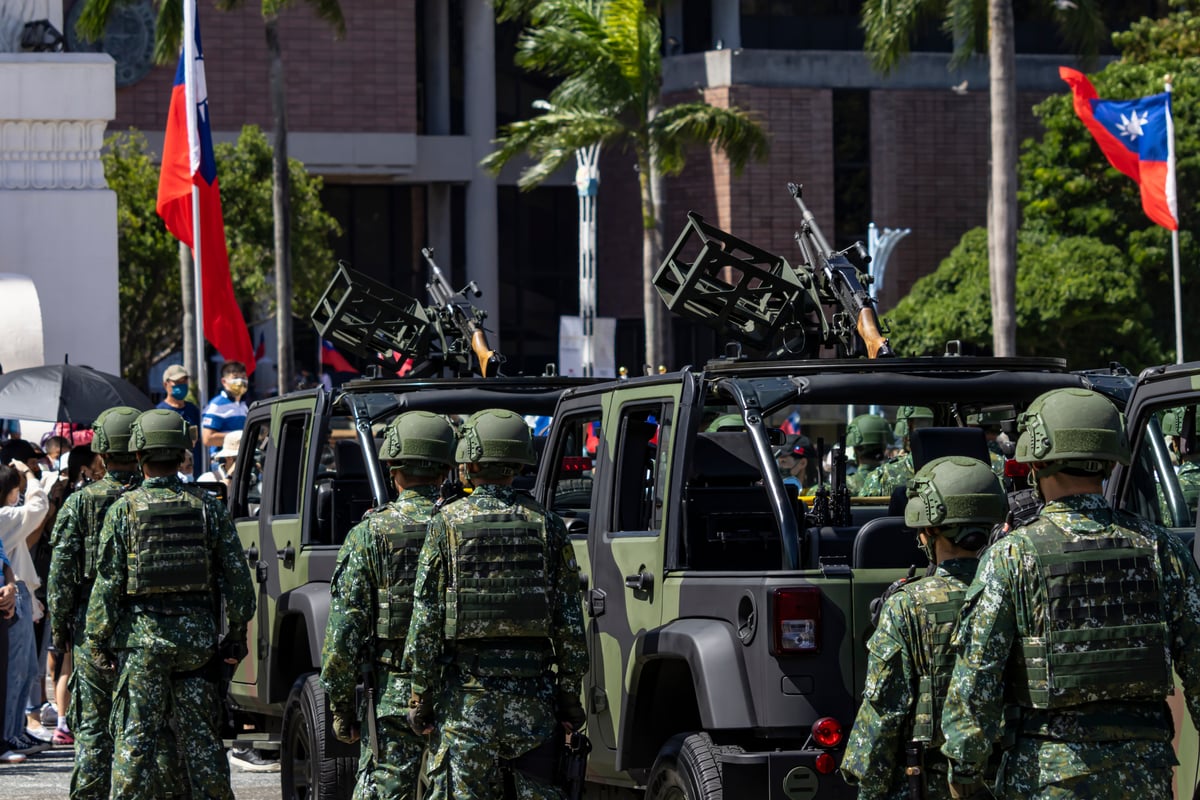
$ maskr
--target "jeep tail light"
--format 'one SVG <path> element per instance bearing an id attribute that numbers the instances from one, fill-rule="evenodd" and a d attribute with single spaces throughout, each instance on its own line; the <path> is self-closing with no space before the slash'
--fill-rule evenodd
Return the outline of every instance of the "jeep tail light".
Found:
<path id="1" fill-rule="evenodd" d="M 823 717 L 814 723 L 811 730 L 813 740 L 822 748 L 834 748 L 841 744 L 843 739 L 843 730 L 839 721 L 831 717 Z"/>
<path id="2" fill-rule="evenodd" d="M 820 619 L 821 589 L 814 587 L 775 589 L 774 596 L 774 653 L 779 654 L 819 652 L 820 647 Z"/>
<path id="3" fill-rule="evenodd" d="M 1006 459 L 1004 465 L 1004 474 L 1006 478 L 1021 479 L 1026 478 L 1030 471 L 1029 465 L 1012 459 Z"/>
<path id="4" fill-rule="evenodd" d="M 823 775 L 831 775 L 837 768 L 836 760 L 830 753 L 822 752 L 816 757 L 814 765 L 817 772 Z"/>
<path id="5" fill-rule="evenodd" d="M 564 456 L 561 461 L 561 473 L 580 473 L 592 470 L 594 461 L 592 458 L 584 456 Z"/>

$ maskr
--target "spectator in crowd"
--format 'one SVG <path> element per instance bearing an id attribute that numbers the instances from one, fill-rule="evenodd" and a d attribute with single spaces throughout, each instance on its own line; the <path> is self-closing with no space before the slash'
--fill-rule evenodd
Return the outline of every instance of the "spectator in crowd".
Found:
<path id="1" fill-rule="evenodd" d="M 14 581 L 17 588 L 16 617 L 9 629 L 8 658 L 8 684 L 6 688 L 6 714 L 0 751 L 27 754 L 44 750 L 47 746 L 35 741 L 26 733 L 26 705 L 37 671 L 36 643 L 33 628 L 35 616 L 40 618 L 44 611 L 33 597 L 41 582 L 31 558 L 29 542 L 40 530 L 48 511 L 48 502 L 46 493 L 25 460 L 12 459 L 7 465 L 0 465 L 0 540 L 13 566 Z M 19 506 L 22 488 L 25 492 L 25 503 Z"/>
<path id="2" fill-rule="evenodd" d="M 157 408 L 172 410 L 184 418 L 188 423 L 199 430 L 201 425 L 201 413 L 197 405 L 187 399 L 190 391 L 190 375 L 182 365 L 174 364 L 167 367 L 163 376 L 163 385 L 166 398 L 158 404 Z M 192 451 L 191 458 L 181 471 L 181 475 L 185 473 L 190 476 L 188 482 L 195 476 L 195 465 L 201 463 L 201 450 L 202 444 L 198 441 Z"/>
<path id="3" fill-rule="evenodd" d="M 248 389 L 248 375 L 245 367 L 241 362 L 229 361 L 223 365 L 221 375 L 222 392 L 206 406 L 202 416 L 201 425 L 202 442 L 214 455 L 223 443 L 226 436 L 234 431 L 241 432 L 247 413 L 247 407 L 242 398 Z"/>
<path id="4" fill-rule="evenodd" d="M 65 437 L 52 435 L 45 438 L 42 445 L 47 457 L 50 461 L 54 470 L 61 472 L 65 472 L 67 468 L 67 458 L 71 449 L 71 442 Z"/>
<path id="5" fill-rule="evenodd" d="M 235 430 L 225 436 L 222 447 L 213 455 L 213 469 L 199 477 L 198 481 L 223 482 L 228 488 L 231 484 L 233 473 L 242 436 L 242 430 Z"/>
<path id="6" fill-rule="evenodd" d="M 0 660 L 0 729 L 2 729 L 6 715 L 6 693 L 8 681 L 8 660 L 7 656 L 8 646 L 9 622 L 14 617 L 17 592 L 15 577 L 1 539 L 0 541 L 0 609 L 0 654 L 5 655 Z M 25 755 L 8 749 L 7 743 L 0 740 L 0 764 L 12 764 L 21 763 L 26 760 Z"/>
<path id="7" fill-rule="evenodd" d="M 91 445 L 80 445 L 71 449 L 68 460 L 67 469 L 67 481 L 71 492 L 76 490 L 103 477 L 106 473 L 105 463 L 102 454 L 93 451 Z"/>
<path id="8" fill-rule="evenodd" d="M 177 474 L 179 479 L 183 483 L 191 483 L 195 482 L 194 469 L 195 464 L 193 451 L 186 451 Z"/>

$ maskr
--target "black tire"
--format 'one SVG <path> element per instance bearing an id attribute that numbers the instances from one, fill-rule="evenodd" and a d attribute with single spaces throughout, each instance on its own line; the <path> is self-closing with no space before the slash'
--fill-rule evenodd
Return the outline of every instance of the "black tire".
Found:
<path id="1" fill-rule="evenodd" d="M 351 800 L 358 763 L 355 757 L 338 754 L 339 744 L 332 736 L 325 693 L 316 674 L 309 674 L 297 682 L 290 695 L 284 715 L 280 758 L 281 764 L 281 787 L 284 800 Z"/>
<path id="2" fill-rule="evenodd" d="M 683 733 L 669 739 L 659 752 L 651 771 L 645 794 L 646 800 L 723 800 L 722 774 L 712 741 L 707 733 Z"/>

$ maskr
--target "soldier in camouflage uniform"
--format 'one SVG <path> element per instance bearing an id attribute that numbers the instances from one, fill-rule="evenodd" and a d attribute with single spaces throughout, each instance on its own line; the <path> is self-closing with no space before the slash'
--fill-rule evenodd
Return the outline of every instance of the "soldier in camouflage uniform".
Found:
<path id="1" fill-rule="evenodd" d="M 397 417 L 387 428 L 379 460 L 391 463 L 390 473 L 399 495 L 392 503 L 372 513 L 350 531 L 340 549 L 331 587 L 331 607 L 323 651 L 321 678 L 331 704 L 335 737 L 350 744 L 362 737 L 359 771 L 354 793 L 355 800 L 409 800 L 416 797 L 421 758 L 426 745 L 425 737 L 416 735 L 408 726 L 409 677 L 400 664 L 410 620 L 417 561 L 442 480 L 452 467 L 456 434 L 444 418 L 426 411 L 411 411 Z M 369 741 L 370 725 L 361 726 L 355 707 L 355 690 L 365 668 L 373 671 L 377 744 Z"/>
<path id="2" fill-rule="evenodd" d="M 169 727 L 176 738 L 185 773 L 176 779 L 189 785 L 191 800 L 232 800 L 228 765 L 219 732 L 219 697 L 220 663 L 235 665 L 245 653 L 246 626 L 255 609 L 255 592 L 244 553 L 224 505 L 207 493 L 185 489 L 176 476 L 185 451 L 193 446 L 196 430 L 171 410 L 151 410 L 140 415 L 131 426 L 130 448 L 136 451 L 144 478 L 141 486 L 125 493 L 110 506 L 101 534 L 98 574 L 87 612 L 86 641 L 98 664 L 107 668 L 115 655 L 118 671 L 111 718 L 114 747 L 111 797 L 115 800 L 149 800 L 162 796 L 155 771 L 163 730 Z M 222 603 L 228 620 L 228 633 L 218 642 Z"/>
<path id="3" fill-rule="evenodd" d="M 558 725 L 577 730 L 587 720 L 580 701 L 581 680 L 588 667 L 577 566 L 562 520 L 510 485 L 522 466 L 536 463 L 530 433 L 522 418 L 509 411 L 494 409 L 475 413 L 463 426 L 455 457 L 467 466 L 473 494 L 446 504 L 433 516 L 419 562 L 413 612 L 404 659 L 413 676 L 409 720 L 418 733 L 431 733 L 436 722 L 440 739 L 429 760 L 430 800 L 499 800 L 509 789 L 521 800 L 563 797 L 560 790 L 546 782 L 550 775 L 528 766 L 558 732 Z"/>
<path id="4" fill-rule="evenodd" d="M 1169 409 L 1163 416 L 1161 422 L 1162 432 L 1167 439 L 1173 456 L 1178 460 L 1177 477 L 1184 499 L 1189 510 L 1194 517 L 1200 497 L 1200 449 L 1197 445 L 1197 433 L 1194 421 L 1191 436 L 1184 436 L 1184 429 L 1188 408 L 1182 407 L 1175 409 Z M 1161 485 L 1157 489 L 1162 519 L 1167 522 L 1171 517 Z"/>
<path id="5" fill-rule="evenodd" d="M 932 410 L 926 407 L 906 405 L 898 408 L 895 433 L 902 438 L 902 452 L 896 457 L 888 460 L 875 472 L 864 494 L 883 496 L 891 496 L 894 490 L 905 486 L 914 473 L 910 439 L 911 431 L 933 425 L 934 417 Z"/>
<path id="6" fill-rule="evenodd" d="M 1006 750 L 995 785 L 999 796 L 1013 798 L 1171 798 L 1173 718 L 1165 699 L 1173 691 L 1172 666 L 1179 676 L 1193 721 L 1200 720 L 1200 574 L 1190 551 L 1166 529 L 1110 507 L 1101 492 L 1114 462 L 1129 464 L 1129 448 L 1118 411 L 1101 395 L 1082 389 L 1059 389 L 1040 396 L 1020 418 L 1016 459 L 1031 466 L 1034 482 L 1047 503 L 1034 521 L 1011 532 L 986 551 L 965 600 L 954 644 L 960 649 L 941 721 L 954 796 L 968 796 L 978 789 L 1009 698 L 1020 716 L 1013 726 L 1014 744 Z"/>
<path id="7" fill-rule="evenodd" d="M 847 476 L 847 486 L 852 496 L 875 496 L 879 493 L 878 472 L 883 462 L 885 449 L 894 439 L 891 428 L 886 419 L 877 415 L 865 414 L 854 418 L 847 428 L 845 440 L 846 447 L 853 447 L 857 466 L 856 472 Z"/>
<path id="8" fill-rule="evenodd" d="M 978 460 L 958 455 L 936 459 L 923 467 L 908 484 L 905 523 L 918 531 L 919 544 L 936 568 L 935 574 L 902 584 L 884 602 L 876 630 L 868 642 L 868 664 L 862 703 L 850 734 L 841 770 L 848 783 L 859 785 L 859 800 L 899 800 L 910 797 L 905 750 L 915 741 L 923 752 L 923 797 L 935 800 L 948 797 L 947 764 L 938 749 L 941 745 L 940 714 L 955 658 L 949 643 L 965 593 L 978 565 L 977 552 L 985 546 L 992 526 L 1003 519 L 1007 509 L 1006 498 L 989 467 Z"/>
<path id="9" fill-rule="evenodd" d="M 68 722 L 75 739 L 75 758 L 71 780 L 71 800 L 108 800 L 114 747 L 108 725 L 116 673 L 97 667 L 87 646 L 84 623 L 89 599 L 96 576 L 100 534 L 108 507 L 125 491 L 140 484 L 141 476 L 135 456 L 129 449 L 130 429 L 140 412 L 132 407 L 115 407 L 102 412 L 93 425 L 92 451 L 102 455 L 106 469 L 104 477 L 69 495 L 58 515 L 51 537 L 52 557 L 47 584 L 52 642 L 60 656 L 74 651 L 74 664 L 69 681 L 70 695 Z"/>

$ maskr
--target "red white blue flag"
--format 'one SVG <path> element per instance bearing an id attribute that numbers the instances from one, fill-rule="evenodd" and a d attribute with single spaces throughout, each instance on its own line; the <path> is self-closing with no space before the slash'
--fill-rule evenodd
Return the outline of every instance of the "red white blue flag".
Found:
<path id="1" fill-rule="evenodd" d="M 1066 67 L 1060 67 L 1060 77 L 1070 85 L 1073 95 L 1075 111 L 1096 140 L 1112 166 L 1139 183 L 1144 212 L 1151 220 L 1169 230 L 1178 230 L 1173 119 L 1171 109 L 1171 94 L 1167 92 L 1128 101 L 1101 100 L 1088 77 L 1077 71 Z"/>
<path id="2" fill-rule="evenodd" d="M 332 343 L 327 340 L 322 339 L 320 359 L 322 365 L 329 366 L 334 372 L 349 372 L 356 373 L 359 371 L 348 360 L 347 358 L 336 349 Z"/>
<path id="3" fill-rule="evenodd" d="M 166 227 L 175 237 L 193 249 L 197 269 L 201 270 L 204 335 L 227 361 L 241 361 L 251 373 L 256 367 L 255 352 L 232 285 L 211 132 L 199 22 L 195 0 L 183 0 L 184 44 L 178 65 L 167 120 L 156 208 Z M 193 218 L 193 186 L 198 200 L 199 254 Z"/>

